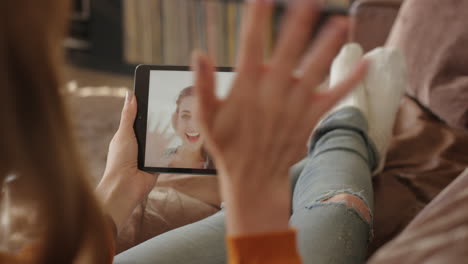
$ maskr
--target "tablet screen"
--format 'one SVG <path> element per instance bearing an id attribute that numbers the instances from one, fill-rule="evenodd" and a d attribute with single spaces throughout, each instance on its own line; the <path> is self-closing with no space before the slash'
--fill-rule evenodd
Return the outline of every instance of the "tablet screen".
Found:
<path id="1" fill-rule="evenodd" d="M 193 72 L 189 71 L 155 70 L 149 70 L 148 110 L 147 117 L 145 159 L 144 163 L 146 167 L 196 169 L 215 169 L 212 158 L 204 146 L 205 141 L 203 136 L 195 119 L 196 96 L 193 84 Z M 217 88 L 216 92 L 218 97 L 222 98 L 226 96 L 229 90 L 234 74 L 233 72 L 216 72 Z"/>

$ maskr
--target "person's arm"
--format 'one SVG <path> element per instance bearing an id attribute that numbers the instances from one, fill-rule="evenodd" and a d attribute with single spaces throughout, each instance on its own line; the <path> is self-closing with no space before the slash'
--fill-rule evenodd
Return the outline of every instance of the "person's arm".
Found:
<path id="1" fill-rule="evenodd" d="M 308 45 L 309 38 L 318 15 L 318 6 L 315 0 L 293 1 L 272 56 L 268 63 L 264 62 L 266 42 L 263 34 L 271 18 L 273 0 L 249 0 L 245 22 L 242 29 L 240 50 L 236 70 L 237 74 L 227 98 L 220 100 L 215 94 L 214 67 L 210 59 L 200 53 L 193 57 L 196 74 L 195 83 L 198 102 L 197 118 L 205 138 L 208 151 L 213 155 L 219 175 L 221 192 L 226 208 L 226 218 L 230 263 L 234 264 L 265 263 L 299 263 L 293 231 L 288 228 L 291 201 L 288 174 L 289 168 L 303 155 L 309 135 L 323 114 L 328 111 L 364 77 L 367 63 L 363 62 L 349 77 L 332 89 L 317 92 L 317 87 L 324 81 L 333 59 L 346 39 L 349 20 L 342 18 L 333 18 L 321 33 L 305 56 L 303 52 Z"/>
<path id="2" fill-rule="evenodd" d="M 138 169 L 137 162 L 137 156 L 138 148 L 135 134 L 133 129 L 133 125 L 136 115 L 137 109 L 137 105 L 135 97 L 132 93 L 128 93 L 122 113 L 119 127 L 110 144 L 106 167 L 104 175 L 96 189 L 96 193 L 103 206 L 105 213 L 110 215 L 115 224 L 117 231 L 121 230 L 124 224 L 136 207 L 140 203 L 153 187 L 156 182 L 158 175 L 144 172 Z"/>

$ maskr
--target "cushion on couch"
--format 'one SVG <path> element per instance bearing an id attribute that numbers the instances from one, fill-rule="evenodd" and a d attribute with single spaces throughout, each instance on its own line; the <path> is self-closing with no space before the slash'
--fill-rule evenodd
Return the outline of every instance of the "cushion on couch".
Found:
<path id="1" fill-rule="evenodd" d="M 434 116 L 423 108 L 413 99 L 409 97 L 405 97 L 401 105 L 394 130 L 394 136 L 388 154 L 384 171 L 374 181 L 375 210 L 374 215 L 374 229 L 375 235 L 368 254 L 372 254 L 377 249 L 402 231 L 422 209 L 450 183 L 468 167 L 468 131 L 454 129 L 441 122 Z"/>
<path id="2" fill-rule="evenodd" d="M 464 0 L 405 0 L 386 45 L 396 46 L 402 49 L 406 55 L 409 71 L 410 82 L 407 91 L 421 103 L 436 115 L 451 126 L 468 129 L 468 1 Z"/>
<path id="3" fill-rule="evenodd" d="M 403 0 L 358 0 L 353 3 L 350 12 L 352 16 L 354 25 L 351 30 L 350 36 L 352 42 L 356 42 L 360 44 L 365 52 L 367 52 L 373 49 L 384 45 L 391 31 Z"/>
<path id="4" fill-rule="evenodd" d="M 394 263 L 465 263 L 468 258 L 468 236 L 466 235 L 468 228 L 468 211 L 462 209 L 468 202 L 468 168 L 428 205 L 424 209 L 411 223 L 404 232 L 377 252 L 369 263 L 389 264 Z"/>

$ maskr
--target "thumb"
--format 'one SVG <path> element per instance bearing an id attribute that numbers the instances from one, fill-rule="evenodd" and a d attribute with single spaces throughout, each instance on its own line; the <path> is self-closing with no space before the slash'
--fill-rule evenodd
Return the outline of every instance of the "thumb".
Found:
<path id="1" fill-rule="evenodd" d="M 215 94 L 215 77 L 214 73 L 215 71 L 214 67 L 211 63 L 210 59 L 198 52 L 193 53 L 193 65 L 195 72 L 195 91 L 197 98 L 197 106 L 198 104 L 197 116 L 200 122 L 200 125 L 204 127 L 209 127 L 215 113 L 217 107 L 219 103 L 219 101 Z"/>
<path id="2" fill-rule="evenodd" d="M 119 129 L 133 129 L 134 122 L 136 117 L 137 109 L 137 104 L 133 92 L 129 91 L 127 91 L 125 99 L 125 103 L 123 109 L 122 108 L 121 118 L 120 122 Z"/>

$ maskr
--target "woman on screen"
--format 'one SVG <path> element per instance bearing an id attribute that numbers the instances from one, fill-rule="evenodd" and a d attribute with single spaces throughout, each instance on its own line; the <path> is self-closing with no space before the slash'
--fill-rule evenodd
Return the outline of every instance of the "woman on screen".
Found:
<path id="1" fill-rule="evenodd" d="M 185 88 L 180 92 L 176 101 L 176 109 L 171 118 L 173 128 L 176 135 L 180 138 L 182 143 L 178 146 L 173 148 L 169 148 L 165 154 L 168 159 L 170 160 L 169 167 L 180 168 L 191 168 L 210 169 L 214 168 L 213 162 L 206 151 L 203 146 L 204 140 L 194 119 L 194 112 L 196 99 L 193 85 Z"/>

